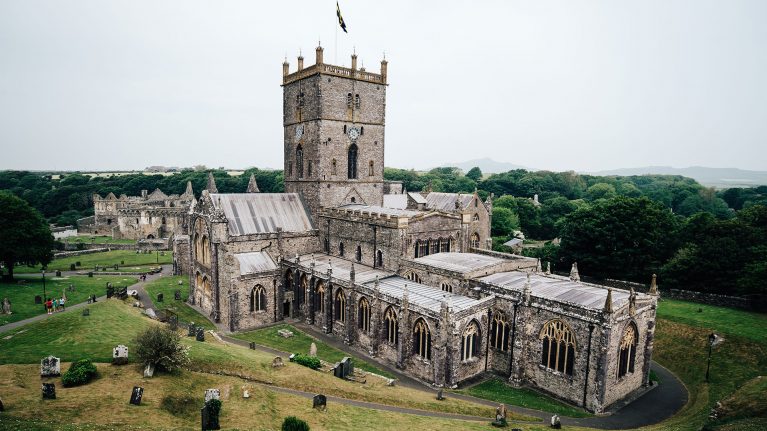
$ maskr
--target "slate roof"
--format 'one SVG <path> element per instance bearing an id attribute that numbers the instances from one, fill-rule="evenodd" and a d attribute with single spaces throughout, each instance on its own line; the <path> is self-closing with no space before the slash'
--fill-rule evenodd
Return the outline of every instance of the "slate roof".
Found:
<path id="1" fill-rule="evenodd" d="M 419 263 L 460 273 L 466 273 L 497 265 L 505 261 L 505 259 L 474 253 L 442 252 L 414 259 L 413 261 Z"/>
<path id="2" fill-rule="evenodd" d="M 383 197 L 383 206 L 387 208 L 403 209 L 407 209 L 407 195 L 403 194 L 385 194 Z"/>
<path id="3" fill-rule="evenodd" d="M 414 192 L 408 192 L 407 195 L 411 198 L 418 204 L 427 204 L 427 199 L 423 197 L 420 193 Z"/>
<path id="4" fill-rule="evenodd" d="M 225 194 L 211 193 L 210 197 L 215 207 L 223 211 L 228 221 L 229 234 L 233 236 L 276 232 L 278 227 L 282 228 L 284 232 L 307 232 L 314 229 L 310 216 L 300 197 L 297 193 L 259 193 Z"/>
<path id="5" fill-rule="evenodd" d="M 445 211 L 454 211 L 456 208 L 455 204 L 458 200 L 460 209 L 465 209 L 470 205 L 473 199 L 474 195 L 472 194 L 449 193 L 435 192 L 430 192 L 425 199 L 427 208 Z"/>
<path id="6" fill-rule="evenodd" d="M 604 306 L 608 290 L 600 286 L 586 283 L 574 282 L 566 278 L 554 276 L 544 276 L 536 274 L 531 274 L 531 296 L 567 303 L 586 308 L 601 310 Z M 482 282 L 499 287 L 522 292 L 527 278 L 526 273 L 521 271 L 511 271 L 498 273 L 486 276 L 478 279 Z M 614 289 L 612 295 L 612 301 L 614 309 L 627 302 L 629 297 L 629 291 Z M 645 294 L 636 294 L 640 296 Z"/>
<path id="7" fill-rule="evenodd" d="M 332 277 L 346 281 L 350 281 L 350 272 L 352 264 L 354 264 L 355 272 L 355 283 L 361 284 L 375 279 L 376 275 L 380 278 L 391 276 L 391 272 L 378 269 L 335 256 L 330 256 L 323 254 L 315 254 L 315 272 L 326 274 L 329 266 L 329 261 L 332 266 Z M 308 268 L 312 259 L 312 254 L 300 255 L 300 264 L 305 267 Z"/>
<path id="8" fill-rule="evenodd" d="M 374 206 L 359 204 L 347 204 L 349 205 L 340 206 L 339 209 L 354 211 L 371 212 L 369 213 L 401 217 L 413 217 L 422 213 L 422 212 L 410 210 L 394 208 L 388 208 L 380 206 Z"/>
<path id="9" fill-rule="evenodd" d="M 277 265 L 266 252 L 249 252 L 247 253 L 242 253 L 234 254 L 234 257 L 238 260 L 240 268 L 240 275 L 252 274 L 277 269 Z"/>
<path id="10" fill-rule="evenodd" d="M 514 239 L 508 241 L 504 243 L 503 244 L 503 245 L 508 247 L 512 247 L 523 244 L 523 240 L 522 240 L 518 238 L 514 238 Z"/>
<path id="11" fill-rule="evenodd" d="M 408 301 L 412 304 L 422 307 L 434 312 L 440 312 L 443 299 L 448 303 L 452 311 L 462 311 L 479 303 L 479 301 L 468 297 L 452 293 L 448 293 L 437 288 L 417 283 L 399 276 L 394 275 L 379 280 L 379 289 L 381 293 L 397 298 L 401 300 L 404 294 L 406 284 L 407 285 L 408 295 Z M 363 284 L 373 290 L 375 283 L 376 282 L 372 281 Z"/>

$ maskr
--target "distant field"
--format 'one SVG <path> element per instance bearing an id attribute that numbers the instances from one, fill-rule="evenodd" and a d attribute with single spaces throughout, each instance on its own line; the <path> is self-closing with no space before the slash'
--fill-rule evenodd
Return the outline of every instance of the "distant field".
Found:
<path id="1" fill-rule="evenodd" d="M 164 252 L 164 256 L 159 252 L 154 252 L 150 254 L 137 254 L 132 250 L 112 250 L 112 251 L 87 254 L 77 256 L 55 259 L 49 264 L 47 270 L 54 273 L 57 270 L 66 271 L 70 271 L 70 265 L 77 262 L 82 264 L 75 268 L 79 271 L 90 271 L 97 265 L 111 267 L 116 264 L 119 266 L 119 270 L 130 272 L 145 272 L 160 265 L 172 263 L 172 252 L 168 251 Z M 39 273 L 41 268 L 39 264 L 33 267 L 25 266 L 19 266 L 14 268 L 14 273 Z"/>

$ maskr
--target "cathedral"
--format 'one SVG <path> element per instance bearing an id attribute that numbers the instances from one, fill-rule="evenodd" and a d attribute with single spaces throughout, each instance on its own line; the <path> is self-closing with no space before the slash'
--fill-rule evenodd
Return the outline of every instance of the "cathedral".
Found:
<path id="1" fill-rule="evenodd" d="M 439 387 L 453 387 L 485 373 L 501 375 L 514 385 L 530 386 L 598 414 L 648 385 L 658 293 L 654 283 L 648 294 L 612 289 L 580 281 L 575 264 L 569 278 L 550 274 L 536 259 L 491 251 L 492 197 L 482 201 L 476 192 L 467 194 L 405 191 L 400 183 L 383 180 L 387 62 L 381 61 L 379 74 L 359 68 L 354 54 L 349 68 L 324 63 L 323 48 L 317 46 L 315 63 L 307 68 L 301 56 L 293 72 L 286 61 L 282 68 L 285 193 L 259 193 L 253 177 L 246 193 L 218 194 L 212 176 L 200 199 L 192 202 L 187 215 L 188 234 L 174 237 L 177 266 L 190 276 L 190 302 L 231 331 L 249 330 L 276 322 L 300 320 L 421 380 Z"/>

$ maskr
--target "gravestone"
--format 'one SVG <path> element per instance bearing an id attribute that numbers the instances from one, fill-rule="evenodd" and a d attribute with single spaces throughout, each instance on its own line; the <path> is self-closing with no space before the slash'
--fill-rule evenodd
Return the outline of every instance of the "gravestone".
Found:
<path id="1" fill-rule="evenodd" d="M 327 401 L 326 396 L 321 394 L 318 394 L 313 397 L 313 406 L 312 406 L 314 409 L 325 410 L 327 406 L 326 407 Z"/>
<path id="2" fill-rule="evenodd" d="M 119 268 L 118 264 L 114 264 L 113 268 L 116 272 Z"/>
<path id="3" fill-rule="evenodd" d="M 505 404 L 501 403 L 496 409 L 495 419 L 492 423 L 493 426 L 500 427 L 505 427 L 508 425 L 506 417 L 507 415 L 507 410 Z"/>
<path id="4" fill-rule="evenodd" d="M 42 304 L 42 297 L 38 295 L 36 295 L 34 299 L 36 305 L 37 304 Z"/>
<path id="5" fill-rule="evenodd" d="M 313 341 L 310 346 L 309 352 L 309 356 L 316 357 L 317 355 L 317 347 L 315 343 Z"/>
<path id="6" fill-rule="evenodd" d="M 556 429 L 561 429 L 561 424 L 560 417 L 557 415 L 553 415 L 550 422 L 551 424 L 551 428 Z"/>
<path id="7" fill-rule="evenodd" d="M 249 345 L 249 349 L 254 350 L 256 349 L 256 343 L 254 342 L 250 342 Z"/>
<path id="8" fill-rule="evenodd" d="M 437 392 L 436 399 L 441 401 L 445 399 L 443 395 L 443 389 L 439 389 Z"/>
<path id="9" fill-rule="evenodd" d="M 61 277 L 61 273 L 62 274 L 60 270 L 56 270 L 55 275 L 56 273 L 56 277 Z"/>
<path id="10" fill-rule="evenodd" d="M 294 334 L 289 330 L 285 329 L 281 329 L 277 331 L 279 335 L 284 338 L 288 338 L 293 337 Z"/>
<path id="11" fill-rule="evenodd" d="M 177 301 L 182 300 L 181 291 L 179 290 L 175 290 L 174 295 L 174 300 L 176 300 Z"/>
<path id="12" fill-rule="evenodd" d="M 200 328 L 197 328 L 196 336 L 196 340 L 199 341 L 203 342 L 205 339 L 205 335 L 204 328 Z"/>
<path id="13" fill-rule="evenodd" d="M 206 402 L 201 411 L 201 428 L 203 431 L 210 430 L 220 430 L 219 413 L 218 408 L 214 407 L 212 402 Z M 217 404 L 220 406 L 220 400 Z"/>
<path id="14" fill-rule="evenodd" d="M 113 359 L 112 363 L 115 365 L 123 365 L 128 363 L 128 347 L 124 345 L 117 345 L 113 350 Z"/>
<path id="15" fill-rule="evenodd" d="M 120 287 L 117 293 L 118 298 L 122 300 L 126 299 L 128 297 L 127 288 L 128 287 Z"/>
<path id="16" fill-rule="evenodd" d="M 150 363 L 145 366 L 144 372 L 143 374 L 145 378 L 152 378 L 155 370 L 155 365 Z"/>
<path id="17" fill-rule="evenodd" d="M 162 293 L 158 293 L 157 296 L 157 302 L 164 302 L 164 294 Z"/>
<path id="18" fill-rule="evenodd" d="M 336 377 L 341 378 L 345 378 L 344 370 L 343 366 L 340 362 L 336 362 L 333 367 L 333 375 Z"/>
<path id="19" fill-rule="evenodd" d="M 97 298 L 95 294 L 93 294 L 92 296 L 91 294 L 92 302 L 92 303 L 96 303 L 97 302 Z"/>
<path id="20" fill-rule="evenodd" d="M 242 395 L 244 399 L 246 399 L 250 398 L 250 395 L 249 390 L 245 389 L 244 390 Z"/>
<path id="21" fill-rule="evenodd" d="M 170 329 L 174 331 L 178 329 L 178 316 L 175 314 L 170 314 L 168 318 L 168 322 Z"/>
<path id="22" fill-rule="evenodd" d="M 145 314 L 152 319 L 157 319 L 157 316 L 155 312 L 152 308 L 149 308 L 145 309 Z"/>
<path id="23" fill-rule="evenodd" d="M 70 263 L 70 271 L 74 271 L 76 270 L 76 266 L 73 262 L 71 265 Z"/>
<path id="24" fill-rule="evenodd" d="M 2 314 L 8 314 L 8 315 L 12 314 L 11 307 L 11 303 L 10 301 L 7 297 L 3 299 L 2 308 Z"/>
<path id="25" fill-rule="evenodd" d="M 143 395 L 143 388 L 137 386 L 133 388 L 133 389 L 129 403 L 133 405 L 135 405 L 140 406 Z"/>
<path id="26" fill-rule="evenodd" d="M 69 284 L 68 288 L 67 289 L 68 292 L 74 292 L 75 290 L 75 288 L 73 284 Z"/>
<path id="27" fill-rule="evenodd" d="M 81 266 L 81 262 L 80 261 L 76 261 L 75 264 L 78 268 L 79 267 Z"/>
<path id="28" fill-rule="evenodd" d="M 43 383 L 42 386 L 42 398 L 45 399 L 56 399 L 56 395 L 55 384 L 53 383 Z"/>
<path id="29" fill-rule="evenodd" d="M 108 299 L 113 297 L 115 292 L 114 287 L 111 286 L 111 282 L 106 289 L 106 295 Z"/>
<path id="30" fill-rule="evenodd" d="M 220 400 L 220 390 L 215 388 L 211 388 L 213 389 L 206 389 L 205 392 L 204 397 L 204 401 L 206 404 L 209 400 L 213 399 Z"/>
<path id="31" fill-rule="evenodd" d="M 352 361 L 350 357 L 344 357 L 341 362 L 341 364 L 343 368 L 344 378 L 354 373 L 354 369 Z"/>
<path id="32" fill-rule="evenodd" d="M 41 361 L 40 373 L 41 377 L 51 377 L 60 376 L 60 359 L 56 357 L 52 356 L 45 357 Z"/>
<path id="33" fill-rule="evenodd" d="M 191 337 L 196 335 L 196 328 L 193 322 L 191 322 L 188 327 L 188 336 L 190 336 Z"/>
<path id="34" fill-rule="evenodd" d="M 272 363 L 272 367 L 275 368 L 283 367 L 285 365 L 281 356 L 277 356 L 273 359 Z"/>
<path id="35" fill-rule="evenodd" d="M 88 277 L 92 278 L 93 276 L 93 272 L 91 271 L 88 272 Z"/>
<path id="36" fill-rule="evenodd" d="M 82 316 L 89 316 L 90 314 L 90 312 L 88 308 L 84 308 L 82 312 Z"/>

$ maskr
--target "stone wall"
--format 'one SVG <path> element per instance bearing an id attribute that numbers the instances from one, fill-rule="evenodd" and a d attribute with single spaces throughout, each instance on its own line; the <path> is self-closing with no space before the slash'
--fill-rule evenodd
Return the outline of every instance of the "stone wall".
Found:
<path id="1" fill-rule="evenodd" d="M 754 304 L 747 298 L 723 295 L 685 290 L 675 289 L 661 291 L 662 298 L 666 298 L 700 303 L 719 306 L 737 308 L 748 310 L 754 309 Z"/>

